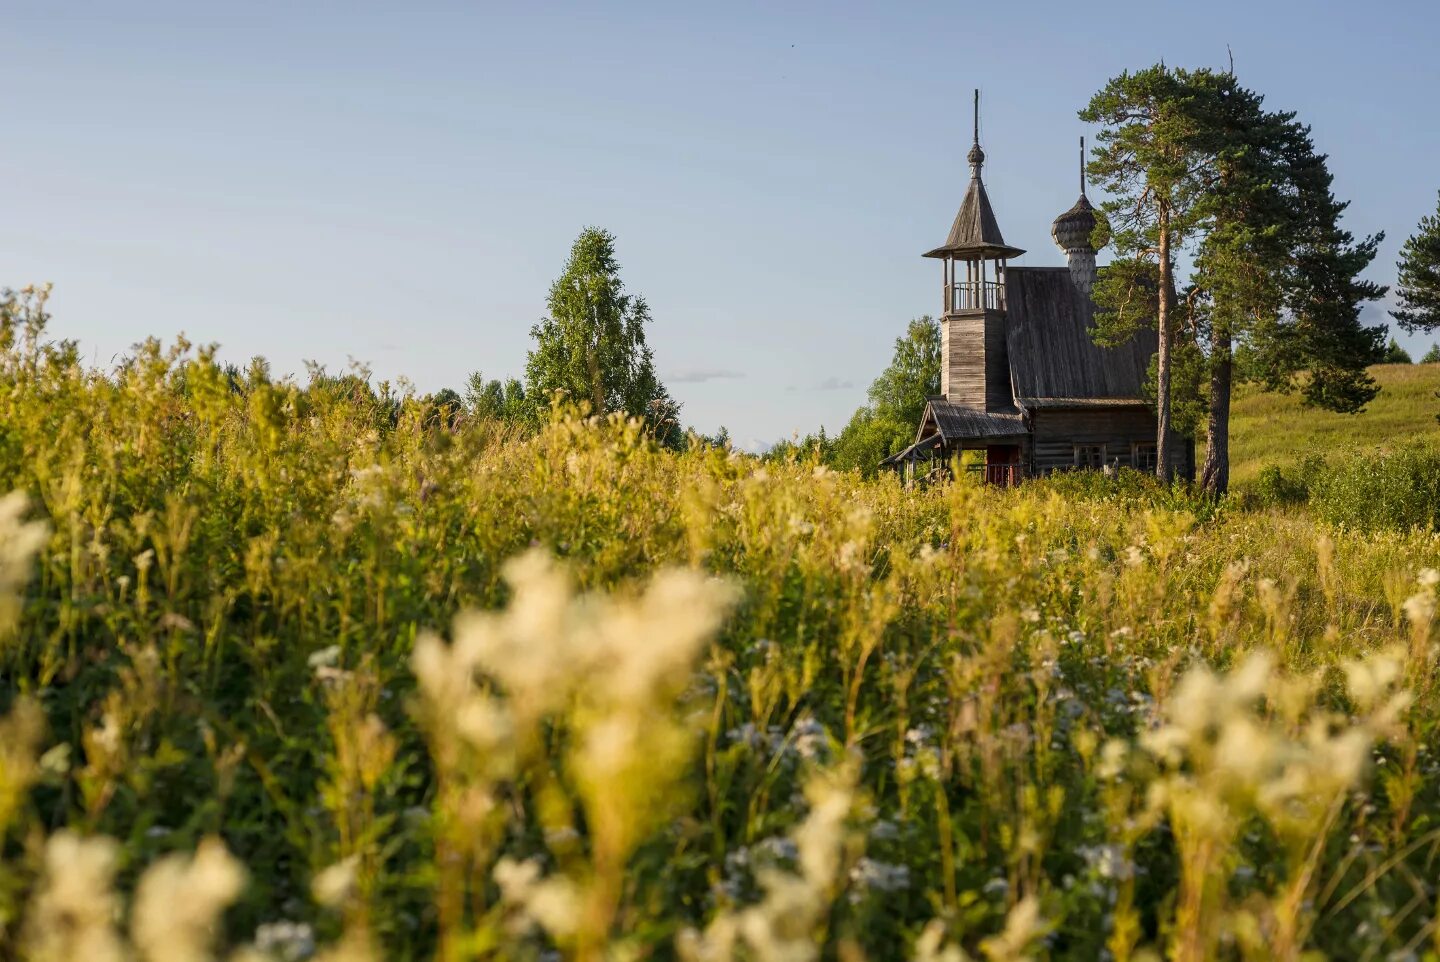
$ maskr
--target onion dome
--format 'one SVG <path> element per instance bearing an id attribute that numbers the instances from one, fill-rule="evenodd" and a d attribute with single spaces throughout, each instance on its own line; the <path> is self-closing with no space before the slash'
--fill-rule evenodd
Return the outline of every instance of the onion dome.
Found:
<path id="1" fill-rule="evenodd" d="M 985 155 L 982 149 L 978 143 L 978 135 L 976 142 L 974 142 L 967 155 L 967 160 L 972 172 L 972 177 L 979 177 L 979 173 L 985 159 Z"/>
<path id="2" fill-rule="evenodd" d="M 1057 245 L 1064 251 L 1092 249 L 1091 238 L 1098 221 L 1093 207 L 1083 191 L 1075 205 L 1055 219 L 1052 224 L 1052 237 Z"/>
<path id="3" fill-rule="evenodd" d="M 1094 252 L 1092 238 L 1099 219 L 1086 194 L 1085 159 L 1085 141 L 1083 136 L 1080 140 L 1080 196 L 1075 205 L 1055 219 L 1052 224 L 1052 237 L 1057 245 L 1065 252 Z"/>

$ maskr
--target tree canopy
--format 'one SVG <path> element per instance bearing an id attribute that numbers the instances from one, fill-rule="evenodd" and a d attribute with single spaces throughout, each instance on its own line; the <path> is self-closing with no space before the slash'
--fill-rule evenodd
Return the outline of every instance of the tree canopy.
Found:
<path id="1" fill-rule="evenodd" d="M 576 239 L 562 273 L 552 285 L 547 300 L 548 314 L 530 331 L 537 344 L 528 355 L 523 392 L 532 405 L 546 406 L 557 391 L 576 403 L 585 402 L 596 415 L 617 412 L 646 419 L 663 441 L 679 437 L 679 405 L 671 398 L 655 372 L 652 352 L 646 342 L 645 327 L 652 319 L 644 298 L 626 292 L 620 277 L 613 235 L 602 229 L 589 226 Z"/>
<path id="2" fill-rule="evenodd" d="M 1411 356 L 1398 342 L 1395 338 L 1391 337 L 1384 351 L 1383 358 L 1383 363 L 1390 364 L 1410 364 L 1414 363 Z"/>
<path id="3" fill-rule="evenodd" d="M 1339 224 L 1346 204 L 1334 198 L 1326 158 L 1315 150 L 1308 127 L 1296 121 L 1294 113 L 1265 111 L 1262 96 L 1240 85 L 1232 73 L 1157 66 L 1110 80 L 1080 115 L 1103 126 L 1090 170 L 1114 195 L 1104 206 L 1114 231 L 1117 256 L 1095 287 L 1098 343 L 1120 343 L 1142 327 L 1155 327 L 1161 335 L 1154 370 L 1160 473 L 1165 476 L 1171 428 L 1197 424 L 1204 409 L 1207 438 L 1203 483 L 1215 494 L 1227 488 L 1229 409 L 1237 350 L 1242 360 L 1238 374 L 1284 390 L 1300 384 L 1307 402 L 1340 411 L 1358 411 L 1378 390 L 1364 367 L 1378 359 L 1382 329 L 1360 324 L 1360 305 L 1384 294 L 1384 288 L 1358 278 L 1374 257 L 1383 234 L 1358 241 Z M 1189 255 L 1189 281 L 1181 287 L 1175 279 L 1178 258 Z"/>
<path id="4" fill-rule="evenodd" d="M 1124 340 L 1136 327 L 1153 323 L 1160 337 L 1156 362 L 1157 474 L 1169 478 L 1175 441 L 1172 417 L 1173 348 L 1175 343 L 1175 256 L 1205 215 L 1209 171 L 1203 161 L 1215 149 L 1201 109 L 1218 77 L 1211 72 L 1178 70 L 1159 64 L 1133 73 L 1127 71 L 1110 80 L 1079 113 L 1080 119 L 1101 125 L 1088 171 L 1112 196 L 1102 205 L 1116 252 L 1116 262 L 1093 293 L 1097 304 L 1097 339 L 1103 343 Z"/>
<path id="5" fill-rule="evenodd" d="M 1398 276 L 1397 291 L 1399 307 L 1390 313 L 1407 332 L 1440 329 L 1440 202 L 1436 213 L 1422 218 L 1415 233 L 1407 239 L 1401 250 L 1401 258 L 1397 264 Z"/>
<path id="6" fill-rule="evenodd" d="M 469 376 L 464 397 L 465 407 L 471 415 L 482 418 L 490 418 L 514 423 L 532 420 L 535 412 L 535 406 L 518 379 L 510 378 L 503 382 L 497 379 L 487 380 L 478 370 Z"/>
<path id="7" fill-rule="evenodd" d="M 828 459 L 837 468 L 858 470 L 868 476 L 876 471 L 881 460 L 903 449 L 912 442 L 927 398 L 939 392 L 941 356 L 940 327 L 932 317 L 923 316 L 910 322 L 904 334 L 896 339 L 891 363 L 872 383 L 867 392 L 868 403 L 857 410 L 841 433 L 829 446 Z"/>

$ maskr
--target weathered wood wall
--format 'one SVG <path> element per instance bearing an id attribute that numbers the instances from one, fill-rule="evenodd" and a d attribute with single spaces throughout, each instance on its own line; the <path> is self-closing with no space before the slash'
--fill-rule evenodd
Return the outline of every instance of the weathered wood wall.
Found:
<path id="1" fill-rule="evenodd" d="M 1011 411 L 1014 405 L 1005 330 L 1005 314 L 998 311 L 987 310 L 947 314 L 942 321 L 942 393 L 954 403 L 989 412 Z"/>
<path id="2" fill-rule="evenodd" d="M 1138 444 L 1154 444 L 1156 437 L 1156 421 L 1153 413 L 1146 408 L 1128 407 L 1091 407 L 1083 409 L 1040 409 L 1033 413 L 1032 469 L 1037 473 L 1074 467 L 1074 445 L 1105 445 L 1105 463 L 1133 467 L 1133 447 Z M 1193 473 L 1193 446 L 1185 439 L 1178 439 L 1170 459 L 1176 473 L 1186 477 Z"/>

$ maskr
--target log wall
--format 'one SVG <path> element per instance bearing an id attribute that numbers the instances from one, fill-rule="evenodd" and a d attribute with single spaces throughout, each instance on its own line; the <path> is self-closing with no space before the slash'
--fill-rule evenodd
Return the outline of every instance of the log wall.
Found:
<path id="1" fill-rule="evenodd" d="M 1003 312 L 986 310 L 947 314 L 942 321 L 942 392 L 949 401 L 979 410 L 993 412 L 1008 411 L 1014 407 L 1005 332 L 1005 316 Z"/>
<path id="2" fill-rule="evenodd" d="M 1156 438 L 1155 416 L 1149 409 L 1132 407 L 1103 408 L 1103 406 L 1072 410 L 1041 409 L 1033 412 L 1032 470 L 1038 474 L 1075 467 L 1075 445 L 1104 445 L 1105 463 L 1134 468 L 1136 445 L 1154 445 Z M 1193 442 L 1178 437 L 1171 458 L 1172 467 L 1177 474 L 1188 477 L 1193 475 Z"/>

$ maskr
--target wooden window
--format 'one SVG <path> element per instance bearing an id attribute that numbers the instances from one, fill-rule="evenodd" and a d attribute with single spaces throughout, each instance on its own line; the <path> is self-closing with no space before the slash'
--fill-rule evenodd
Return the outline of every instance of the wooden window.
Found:
<path id="1" fill-rule="evenodd" d="M 1077 444 L 1073 446 L 1074 458 L 1074 464 L 1076 468 L 1098 470 L 1103 468 L 1106 462 L 1106 450 L 1104 444 Z"/>
<path id="2" fill-rule="evenodd" d="M 1156 443 L 1136 443 L 1132 445 L 1132 466 L 1139 471 L 1154 473 L 1157 465 L 1156 448 Z"/>

